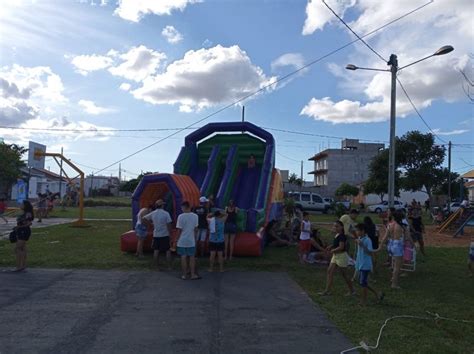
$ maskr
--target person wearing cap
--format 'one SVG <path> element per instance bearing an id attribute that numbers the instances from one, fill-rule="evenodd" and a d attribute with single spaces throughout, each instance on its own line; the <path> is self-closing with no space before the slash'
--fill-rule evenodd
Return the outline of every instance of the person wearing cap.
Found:
<path id="1" fill-rule="evenodd" d="M 198 256 L 204 256 L 205 250 L 205 245 L 207 237 L 208 231 L 208 227 L 207 216 L 210 211 L 208 203 L 208 199 L 204 196 L 199 199 L 200 203 L 198 207 L 194 208 L 194 212 L 198 217 L 198 228 L 196 240 L 197 252 Z"/>
<path id="2" fill-rule="evenodd" d="M 153 234 L 153 240 L 152 247 L 154 251 L 153 259 L 157 267 L 159 266 L 159 253 L 165 253 L 169 268 L 171 265 L 171 257 L 170 244 L 171 226 L 172 220 L 169 213 L 163 209 L 164 203 L 162 199 L 158 199 L 155 204 L 156 209 L 152 212 L 144 216 L 141 220 L 146 224 L 152 224 L 154 229 Z"/>

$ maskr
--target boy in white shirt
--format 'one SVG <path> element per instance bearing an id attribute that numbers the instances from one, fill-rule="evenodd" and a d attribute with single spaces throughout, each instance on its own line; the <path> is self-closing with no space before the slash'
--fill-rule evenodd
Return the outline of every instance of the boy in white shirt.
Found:
<path id="1" fill-rule="evenodd" d="M 195 259 L 196 245 L 196 239 L 198 227 L 198 215 L 191 212 L 190 203 L 186 201 L 181 204 L 183 213 L 178 216 L 176 227 L 178 231 L 177 242 L 177 253 L 181 256 L 182 276 L 183 281 L 187 279 L 188 269 L 188 263 L 191 275 L 191 280 L 200 279 L 200 277 L 196 273 L 196 263 Z"/>

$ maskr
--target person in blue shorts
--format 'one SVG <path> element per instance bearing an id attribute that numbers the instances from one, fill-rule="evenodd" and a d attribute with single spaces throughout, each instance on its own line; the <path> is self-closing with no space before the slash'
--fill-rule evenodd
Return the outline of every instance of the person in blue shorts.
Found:
<path id="1" fill-rule="evenodd" d="M 199 221 L 197 214 L 191 212 L 191 208 L 189 202 L 185 201 L 181 205 L 183 213 L 178 216 L 176 227 L 178 231 L 177 242 L 177 253 L 181 256 L 182 276 L 183 281 L 187 279 L 188 269 L 189 265 L 191 280 L 200 279 L 200 277 L 196 273 L 196 263 L 195 259 L 196 245 L 196 239 Z"/>
<path id="2" fill-rule="evenodd" d="M 222 211 L 216 210 L 213 214 L 209 214 L 208 220 L 209 224 L 210 234 L 209 243 L 210 259 L 210 263 L 209 272 L 213 272 L 216 255 L 218 259 L 219 264 L 220 272 L 224 272 L 224 250 L 225 246 L 224 237 L 224 226 L 227 218 L 227 214 L 220 212 Z"/>
<path id="3" fill-rule="evenodd" d="M 371 287 L 370 287 L 368 282 L 369 278 L 369 274 L 373 271 L 372 254 L 374 251 L 372 244 L 372 240 L 368 237 L 365 224 L 360 223 L 355 226 L 355 233 L 357 237 L 355 241 L 358 246 L 357 251 L 356 263 L 355 267 L 359 274 L 359 283 L 362 288 L 361 300 L 360 305 L 366 307 L 368 291 L 369 290 L 377 297 L 380 302 L 384 297 L 384 293 L 379 293 Z"/>
<path id="4" fill-rule="evenodd" d="M 148 228 L 147 224 L 143 220 L 144 216 L 148 214 L 153 211 L 153 205 L 142 208 L 137 214 L 137 221 L 135 227 L 135 232 L 137 239 L 137 250 L 135 255 L 142 260 L 144 258 L 143 249 L 144 243 L 147 237 L 148 232 Z"/>

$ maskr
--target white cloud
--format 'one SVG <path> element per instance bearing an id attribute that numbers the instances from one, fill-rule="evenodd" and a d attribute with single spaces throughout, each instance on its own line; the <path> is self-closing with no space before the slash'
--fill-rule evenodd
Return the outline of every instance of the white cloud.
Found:
<path id="1" fill-rule="evenodd" d="M 124 77 L 124 78 L 138 82 L 155 73 L 161 64 L 167 57 L 164 53 L 155 51 L 144 46 L 145 45 L 140 45 L 140 46 L 131 48 L 127 53 L 122 54 L 119 56 L 123 61 L 120 65 L 109 68 L 109 72 L 116 76 Z"/>
<path id="2" fill-rule="evenodd" d="M 77 72 L 85 76 L 90 72 L 104 69 L 109 67 L 114 63 L 112 57 L 93 54 L 91 55 L 81 55 L 73 57 L 71 62 L 75 67 Z"/>
<path id="3" fill-rule="evenodd" d="M 179 42 L 184 39 L 183 38 L 182 34 L 178 31 L 173 26 L 167 25 L 169 26 L 164 27 L 161 33 L 169 43 L 174 44 L 175 44 Z"/>
<path id="4" fill-rule="evenodd" d="M 208 48 L 213 46 L 213 42 L 211 40 L 207 39 L 205 39 L 202 44 L 203 49 L 204 48 Z"/>
<path id="5" fill-rule="evenodd" d="M 266 76 L 260 67 L 254 65 L 246 53 L 237 46 L 225 47 L 219 45 L 212 48 L 187 51 L 183 58 L 170 64 L 163 73 L 148 77 L 143 81 L 143 85 L 131 93 L 137 98 L 153 104 L 180 104 L 180 111 L 187 112 L 212 106 L 221 103 L 238 99 L 259 89 L 271 83 L 275 79 Z"/>
<path id="6" fill-rule="evenodd" d="M 309 35 L 313 33 L 318 30 L 323 30 L 324 26 L 328 23 L 337 20 L 327 7 L 319 0 L 309 0 L 306 7 L 306 19 L 303 27 L 302 34 L 305 35 Z M 325 0 L 328 4 L 338 15 L 342 17 L 347 9 L 355 5 L 356 1 L 354 0 Z"/>
<path id="7" fill-rule="evenodd" d="M 4 67 L 0 68 L 0 123 L 7 125 L 18 125 L 26 121 L 37 117 L 41 111 L 52 110 L 52 107 L 62 105 L 68 101 L 63 94 L 64 89 L 61 78 L 48 67 L 23 67 L 15 64 L 11 67 Z"/>
<path id="8" fill-rule="evenodd" d="M 431 54 L 443 45 L 450 44 L 456 48 L 454 52 L 444 56 L 434 57 L 399 72 L 399 77 L 418 110 L 428 107 L 436 100 L 452 102 L 465 98 L 462 89 L 462 79 L 458 71 L 469 67 L 469 57 L 474 39 L 471 17 L 464 10 L 472 5 L 466 0 L 456 0 L 455 4 L 449 0 L 440 0 L 393 25 L 388 30 L 368 39 L 373 47 L 386 58 L 391 53 L 397 53 L 400 67 Z M 318 120 L 335 123 L 377 122 L 389 120 L 390 94 L 390 73 L 376 73 L 360 70 L 347 72 L 344 68 L 348 62 L 363 67 L 387 69 L 386 63 L 381 61 L 362 44 L 358 44 L 353 52 L 341 62 L 329 64 L 329 71 L 339 79 L 338 85 L 343 95 L 356 96 L 353 100 L 341 98 L 337 99 L 327 97 L 321 98 L 313 97 L 300 113 Z M 394 2 L 361 0 L 352 8 L 354 21 L 350 24 L 359 34 L 363 34 L 403 14 L 421 4 L 414 4 L 410 1 Z M 414 112 L 401 89 L 397 84 L 397 117 L 404 117 Z"/>
<path id="9" fill-rule="evenodd" d="M 122 83 L 119 88 L 124 91 L 129 91 L 131 88 L 131 84 L 127 83 Z"/>
<path id="10" fill-rule="evenodd" d="M 172 11 L 178 10 L 183 11 L 187 5 L 201 2 L 201 0 L 118 0 L 118 6 L 115 11 L 114 14 L 124 19 L 134 22 L 139 22 L 143 16 L 148 14 L 163 15 L 170 15 Z"/>
<path id="11" fill-rule="evenodd" d="M 93 115 L 97 115 L 111 113 L 116 112 L 116 109 L 97 106 L 93 101 L 87 100 L 79 100 L 78 105 L 87 113 Z"/>
<path id="12" fill-rule="evenodd" d="M 286 53 L 271 62 L 271 67 L 272 71 L 276 71 L 278 69 L 286 66 L 290 66 L 294 68 L 294 69 L 298 69 L 302 67 L 304 65 L 305 61 L 303 55 L 299 53 Z"/>
<path id="13" fill-rule="evenodd" d="M 463 129 L 457 129 L 449 131 L 443 131 L 440 129 L 433 129 L 433 133 L 437 134 L 435 135 L 445 136 L 458 135 L 463 134 L 470 131 L 471 130 Z"/>

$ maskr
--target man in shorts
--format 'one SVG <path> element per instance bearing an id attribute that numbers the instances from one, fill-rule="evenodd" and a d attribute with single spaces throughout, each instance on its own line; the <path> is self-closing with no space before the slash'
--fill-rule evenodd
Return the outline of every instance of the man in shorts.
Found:
<path id="1" fill-rule="evenodd" d="M 208 229 L 207 215 L 208 215 L 210 211 L 207 197 L 202 196 L 200 199 L 200 205 L 194 209 L 194 213 L 198 215 L 198 222 L 197 241 L 196 239 L 197 245 L 197 250 L 198 256 L 204 256 L 206 239 L 207 239 Z"/>
<path id="2" fill-rule="evenodd" d="M 152 212 L 144 216 L 142 220 L 146 224 L 152 224 L 154 229 L 153 234 L 153 241 L 152 245 L 154 252 L 153 260 L 157 267 L 159 267 L 159 253 L 165 253 L 167 262 L 169 267 L 171 267 L 171 257 L 170 244 L 171 226 L 172 220 L 169 213 L 163 209 L 164 203 L 162 199 L 158 199 L 155 204 L 156 209 Z"/>
<path id="3" fill-rule="evenodd" d="M 191 212 L 190 203 L 186 201 L 181 204 L 183 213 L 178 216 L 176 227 L 178 229 L 177 252 L 181 257 L 182 275 L 183 280 L 187 280 L 188 268 L 189 265 L 191 280 L 199 279 L 200 278 L 196 273 L 195 261 L 196 241 L 196 237 L 198 229 L 198 215 Z"/>

